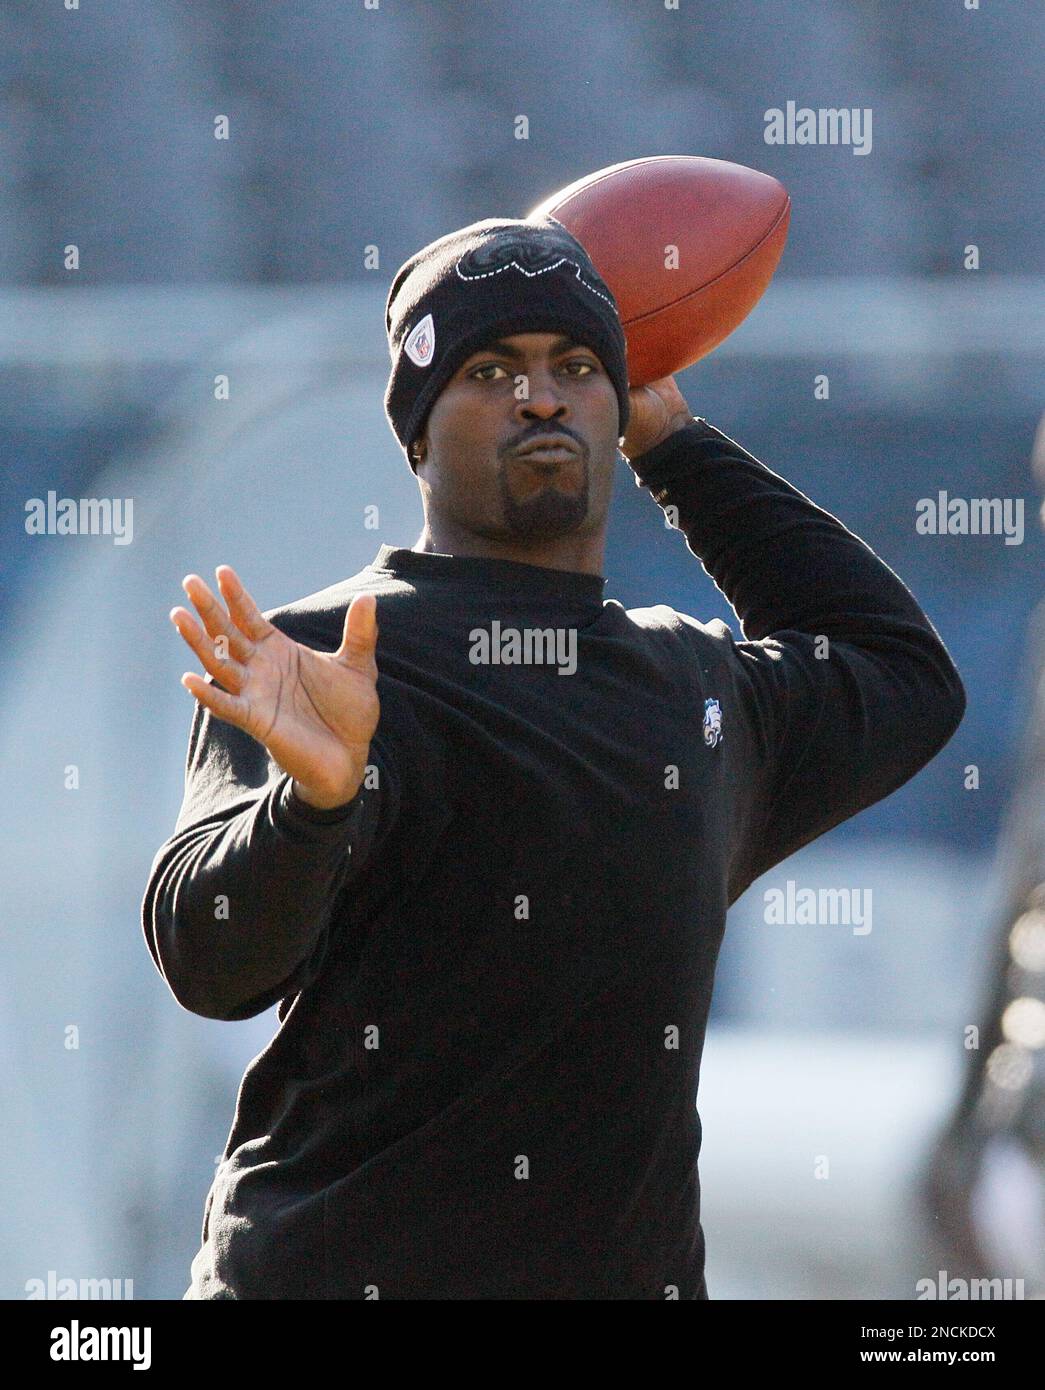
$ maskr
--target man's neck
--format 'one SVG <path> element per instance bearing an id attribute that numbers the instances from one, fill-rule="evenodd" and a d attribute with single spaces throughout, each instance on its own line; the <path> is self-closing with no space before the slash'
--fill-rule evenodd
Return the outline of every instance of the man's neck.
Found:
<path id="1" fill-rule="evenodd" d="M 605 536 L 569 536 L 543 541 L 497 540 L 462 531 L 441 528 L 434 531 L 427 525 L 411 549 L 416 552 L 445 554 L 502 560 L 548 568 L 603 576 Z"/>

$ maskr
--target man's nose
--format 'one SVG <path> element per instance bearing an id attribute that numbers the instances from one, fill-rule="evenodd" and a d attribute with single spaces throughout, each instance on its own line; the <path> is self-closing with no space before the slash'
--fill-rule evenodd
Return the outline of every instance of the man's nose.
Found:
<path id="1" fill-rule="evenodd" d="M 568 413 L 568 404 L 553 372 L 548 369 L 538 368 L 524 374 L 526 394 L 517 402 L 516 413 L 523 418 L 537 417 L 543 419 Z"/>

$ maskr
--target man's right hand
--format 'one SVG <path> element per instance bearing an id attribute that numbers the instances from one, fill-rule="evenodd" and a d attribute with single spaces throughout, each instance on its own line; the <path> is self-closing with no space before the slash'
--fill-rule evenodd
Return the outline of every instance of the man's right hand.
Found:
<path id="1" fill-rule="evenodd" d="M 230 565 L 221 565 L 215 573 L 228 613 L 198 574 L 187 575 L 182 585 L 202 620 L 204 631 L 186 607 L 174 607 L 169 618 L 208 672 L 224 689 L 186 671 L 181 683 L 214 714 L 245 731 L 265 746 L 275 762 L 293 778 L 293 792 L 310 805 L 325 809 L 343 805 L 354 797 L 364 778 L 370 744 L 380 718 L 376 658 L 376 597 L 357 593 L 346 612 L 341 647 L 334 653 L 319 652 L 293 640 L 266 620 Z"/>

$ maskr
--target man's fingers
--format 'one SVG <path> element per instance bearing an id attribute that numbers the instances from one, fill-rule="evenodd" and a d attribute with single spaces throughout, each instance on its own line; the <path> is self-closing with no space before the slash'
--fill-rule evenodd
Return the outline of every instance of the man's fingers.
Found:
<path id="1" fill-rule="evenodd" d="M 219 717 L 239 727 L 244 727 L 244 721 L 249 711 L 249 704 L 245 698 L 225 692 L 212 683 L 206 681 L 196 673 L 186 672 L 181 676 L 181 682 L 190 693 L 202 704 Z"/>
<path id="2" fill-rule="evenodd" d="M 341 644 L 336 654 L 337 658 L 361 669 L 367 669 L 374 661 L 378 630 L 376 619 L 376 597 L 368 592 L 354 596 L 346 612 Z"/>
<path id="3" fill-rule="evenodd" d="M 229 616 L 204 581 L 197 574 L 189 574 L 182 580 L 182 586 L 199 613 L 208 634 L 213 638 L 224 636 L 227 642 L 229 653 L 238 660 L 243 661 L 251 654 L 252 644 L 239 628 L 231 621 Z"/>
<path id="4" fill-rule="evenodd" d="M 168 614 L 172 623 L 209 673 L 237 693 L 246 678 L 246 668 L 232 658 L 221 656 L 223 639 L 221 635 L 215 640 L 206 635 L 186 608 L 176 607 Z"/>
<path id="5" fill-rule="evenodd" d="M 221 593 L 228 605 L 230 614 L 241 631 L 253 642 L 261 641 L 277 629 L 265 618 L 231 566 L 221 564 L 215 571 Z"/>

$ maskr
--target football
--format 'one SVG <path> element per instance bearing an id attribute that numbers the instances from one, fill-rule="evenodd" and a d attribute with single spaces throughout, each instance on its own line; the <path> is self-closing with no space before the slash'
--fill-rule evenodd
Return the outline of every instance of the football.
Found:
<path id="1" fill-rule="evenodd" d="M 783 251 L 790 219 L 790 198 L 782 184 L 772 176 L 732 162 L 695 156 L 652 156 L 612 165 L 594 172 L 556 192 L 526 215 L 529 220 L 551 215 L 579 240 L 616 298 L 626 337 L 630 386 L 636 387 L 683 370 L 711 352 L 746 318 L 767 287 Z"/>

